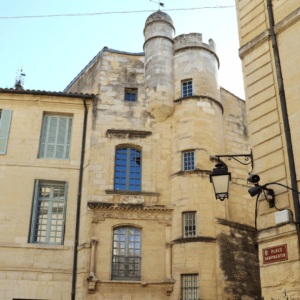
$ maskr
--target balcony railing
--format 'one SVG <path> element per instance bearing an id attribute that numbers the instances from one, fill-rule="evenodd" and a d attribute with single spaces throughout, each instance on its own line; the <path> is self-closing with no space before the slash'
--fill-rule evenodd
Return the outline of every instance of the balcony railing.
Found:
<path id="1" fill-rule="evenodd" d="M 128 280 L 137 281 L 141 280 L 141 257 L 132 256 L 126 257 L 128 256 L 120 256 L 116 255 L 112 257 L 112 280 Z"/>

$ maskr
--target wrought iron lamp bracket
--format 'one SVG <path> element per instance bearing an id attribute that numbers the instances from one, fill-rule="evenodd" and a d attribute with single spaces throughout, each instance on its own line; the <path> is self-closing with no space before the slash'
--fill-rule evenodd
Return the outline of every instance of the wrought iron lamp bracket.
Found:
<path id="1" fill-rule="evenodd" d="M 251 150 L 250 154 L 246 154 L 230 155 L 216 155 L 216 156 L 220 161 L 220 158 L 228 158 L 228 160 L 234 159 L 235 160 L 241 164 L 244 165 L 251 165 L 251 170 L 249 174 L 250 176 L 253 170 L 253 159 L 252 152 Z M 237 157 L 244 157 L 245 162 L 240 161 Z"/>

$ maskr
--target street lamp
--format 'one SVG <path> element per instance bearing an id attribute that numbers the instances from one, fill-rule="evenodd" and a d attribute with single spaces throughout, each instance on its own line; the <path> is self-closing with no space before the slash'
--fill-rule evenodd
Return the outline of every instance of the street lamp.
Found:
<path id="1" fill-rule="evenodd" d="M 216 163 L 216 168 L 214 168 L 212 173 L 210 176 L 210 181 L 213 185 L 215 193 L 215 197 L 221 201 L 224 201 L 228 196 L 229 187 L 229 183 L 231 179 L 231 172 L 230 174 L 222 163 L 218 163 L 217 165 Z"/>

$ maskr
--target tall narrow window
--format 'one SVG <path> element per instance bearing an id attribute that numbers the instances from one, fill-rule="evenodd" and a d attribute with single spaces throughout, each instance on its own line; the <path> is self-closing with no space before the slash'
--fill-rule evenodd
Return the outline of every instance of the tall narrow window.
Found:
<path id="1" fill-rule="evenodd" d="M 183 152 L 183 169 L 184 171 L 195 170 L 195 152 L 193 151 L 186 151 L 188 152 Z"/>
<path id="2" fill-rule="evenodd" d="M 2 111 L 0 108 L 0 154 L 6 154 L 8 139 L 10 127 L 12 112 L 12 110 L 3 109 Z"/>
<path id="3" fill-rule="evenodd" d="M 130 227 L 123 227 L 121 228 L 114 229 L 113 236 L 113 244 L 112 267 L 112 280 L 141 280 L 141 231 L 138 229 Z"/>
<path id="4" fill-rule="evenodd" d="M 30 243 L 37 243 L 63 244 L 66 202 L 67 187 L 67 183 L 55 182 L 48 182 L 36 180 L 32 216 L 31 226 Z"/>
<path id="5" fill-rule="evenodd" d="M 136 89 L 125 89 L 125 99 L 123 100 L 131 102 L 136 102 L 137 100 L 137 94 L 138 90 Z"/>
<path id="6" fill-rule="evenodd" d="M 184 212 L 183 215 L 183 234 L 184 238 L 189 238 L 198 236 L 197 235 L 197 223 L 196 212 Z"/>
<path id="7" fill-rule="evenodd" d="M 182 97 L 192 96 L 193 94 L 193 84 L 192 80 L 186 80 L 188 81 L 183 81 L 182 84 Z"/>
<path id="8" fill-rule="evenodd" d="M 66 160 L 70 159 L 71 138 L 73 118 L 71 117 L 55 115 L 45 115 L 43 121 L 42 133 L 41 138 L 39 158 L 54 159 L 61 159 Z"/>
<path id="9" fill-rule="evenodd" d="M 198 300 L 199 298 L 199 283 L 198 274 L 188 274 L 186 275 L 182 275 L 182 300 Z"/>
<path id="10" fill-rule="evenodd" d="M 141 151 L 133 148 L 116 148 L 115 169 L 115 190 L 141 191 Z"/>

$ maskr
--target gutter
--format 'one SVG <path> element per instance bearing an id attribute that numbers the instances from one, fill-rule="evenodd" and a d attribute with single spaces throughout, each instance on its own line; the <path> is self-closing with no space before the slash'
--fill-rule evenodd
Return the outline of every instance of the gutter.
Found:
<path id="1" fill-rule="evenodd" d="M 71 300 L 75 300 L 76 288 L 76 281 L 77 267 L 78 241 L 79 235 L 80 213 L 81 200 L 82 188 L 83 166 L 84 162 L 85 146 L 86 135 L 87 115 L 88 113 L 86 103 L 86 98 L 84 95 L 83 100 L 83 102 L 85 110 L 84 114 L 83 131 L 82 141 L 81 152 L 80 171 L 79 173 L 78 192 L 77 202 L 76 221 L 75 232 L 74 249 L 73 268 L 72 279 L 72 283 Z"/>
<path id="2" fill-rule="evenodd" d="M 298 252 L 300 249 L 300 208 L 298 192 L 296 173 L 292 142 L 287 109 L 286 100 L 284 87 L 280 60 L 278 47 L 274 27 L 274 19 L 272 5 L 272 0 L 267 0 L 267 6 L 269 18 L 269 22 L 275 63 L 276 71 L 280 100 L 283 122 L 287 147 L 287 151 L 289 163 L 290 174 L 292 189 L 293 189 L 292 194 L 293 202 L 294 206 L 296 227 L 298 238 Z"/>

